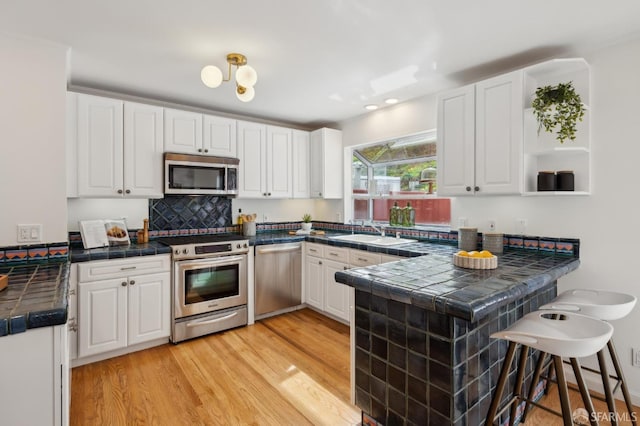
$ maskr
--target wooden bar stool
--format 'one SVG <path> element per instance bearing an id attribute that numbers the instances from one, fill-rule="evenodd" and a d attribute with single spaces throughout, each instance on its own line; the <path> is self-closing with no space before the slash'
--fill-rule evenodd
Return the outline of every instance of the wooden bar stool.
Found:
<path id="1" fill-rule="evenodd" d="M 632 311 L 637 301 L 636 297 L 628 294 L 599 290 L 577 290 L 565 291 L 548 304 L 541 306 L 539 310 L 556 311 L 569 311 L 606 321 L 616 320 L 624 317 Z M 597 355 L 599 370 L 581 367 L 585 370 L 600 374 L 602 381 L 607 405 L 610 413 L 609 417 L 612 425 L 618 425 L 614 395 L 619 387 L 622 391 L 623 397 L 633 425 L 637 426 L 637 422 L 629 392 L 612 338 L 606 344 L 616 375 L 609 374 L 605 358 L 605 348 L 598 351 Z M 534 381 L 538 380 L 545 366 L 543 356 L 538 361 L 534 374 Z M 525 420 L 529 406 L 527 403 L 523 417 Z M 612 389 L 610 379 L 614 380 L 617 384 Z M 528 398 L 532 398 L 531 390 Z"/>
<path id="2" fill-rule="evenodd" d="M 591 413 L 595 411 L 577 358 L 593 355 L 602 349 L 608 342 L 613 332 L 613 326 L 598 319 L 570 312 L 561 311 L 550 313 L 546 311 L 536 311 L 526 315 L 505 330 L 492 334 L 491 337 L 508 341 L 509 345 L 485 423 L 485 426 L 492 425 L 496 418 L 508 408 L 510 408 L 510 425 L 514 424 L 517 408 L 521 401 L 533 404 L 562 417 L 565 426 L 571 426 L 573 423 L 566 380 L 564 374 L 562 358 L 570 358 L 586 409 Z M 541 358 L 545 353 L 551 356 L 557 371 L 559 396 L 561 404 L 561 414 L 533 401 L 523 395 L 522 388 L 529 347 L 541 351 Z M 503 407 L 499 407 L 515 353 L 517 344 L 521 345 L 520 358 L 517 371 L 517 376 L 512 396 Z M 596 426 L 595 417 L 590 415 L 591 424 Z M 537 382 L 533 381 L 531 387 L 535 387 Z"/>

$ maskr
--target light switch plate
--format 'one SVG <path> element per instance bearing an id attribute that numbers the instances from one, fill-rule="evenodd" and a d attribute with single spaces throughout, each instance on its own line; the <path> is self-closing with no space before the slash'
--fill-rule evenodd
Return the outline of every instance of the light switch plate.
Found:
<path id="1" fill-rule="evenodd" d="M 17 224 L 17 242 L 23 242 L 27 243 L 32 242 L 38 242 L 42 241 L 42 224 Z"/>

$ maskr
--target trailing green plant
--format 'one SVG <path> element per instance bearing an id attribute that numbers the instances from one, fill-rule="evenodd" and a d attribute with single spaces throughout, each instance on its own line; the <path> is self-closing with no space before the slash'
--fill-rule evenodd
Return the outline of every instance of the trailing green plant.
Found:
<path id="1" fill-rule="evenodd" d="M 576 136 L 576 127 L 577 121 L 582 121 L 584 114 L 584 107 L 581 101 L 580 95 L 576 92 L 571 82 L 566 83 L 560 83 L 555 86 L 546 86 L 537 88 L 535 92 L 536 96 L 532 103 L 534 113 L 539 125 L 538 134 L 543 127 L 548 132 L 553 133 L 555 129 L 559 126 L 556 132 L 558 140 L 562 143 L 567 139 L 575 140 Z"/>
<path id="2" fill-rule="evenodd" d="M 306 223 L 310 223 L 312 219 L 310 214 L 306 213 L 305 213 L 302 218 L 302 221 Z"/>

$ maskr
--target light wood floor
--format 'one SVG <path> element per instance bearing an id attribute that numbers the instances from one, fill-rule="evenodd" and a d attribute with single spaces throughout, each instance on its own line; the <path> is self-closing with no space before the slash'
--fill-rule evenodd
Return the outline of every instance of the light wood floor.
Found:
<path id="1" fill-rule="evenodd" d="M 349 403 L 349 328 L 307 309 L 257 322 L 253 325 L 184 342 L 177 345 L 170 344 L 75 368 L 72 373 L 71 425 L 336 425 L 354 425 L 360 422 L 360 410 Z M 526 424 L 533 425 L 562 425 L 560 419 L 540 409 L 533 409 Z M 579 408 L 579 394 L 572 392 L 572 408 Z M 596 410 L 605 411 L 605 404 L 596 402 Z M 554 388 L 548 398 L 557 400 Z"/>

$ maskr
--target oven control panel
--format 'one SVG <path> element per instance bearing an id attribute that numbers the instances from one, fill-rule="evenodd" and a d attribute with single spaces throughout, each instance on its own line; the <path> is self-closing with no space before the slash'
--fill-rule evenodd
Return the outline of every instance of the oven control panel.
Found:
<path id="1" fill-rule="evenodd" d="M 240 241 L 206 244 L 187 244 L 176 246 L 172 246 L 173 260 L 191 259 L 213 257 L 228 255 L 245 254 L 249 252 L 249 244 L 248 240 L 238 240 Z"/>

